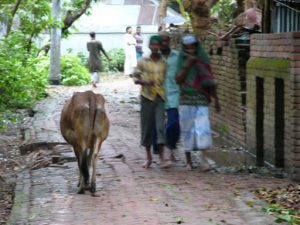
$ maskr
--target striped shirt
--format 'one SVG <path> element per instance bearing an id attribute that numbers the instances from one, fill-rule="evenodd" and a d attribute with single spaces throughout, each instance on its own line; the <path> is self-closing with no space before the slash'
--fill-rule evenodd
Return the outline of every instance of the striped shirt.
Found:
<path id="1" fill-rule="evenodd" d="M 155 84 L 153 85 L 143 85 L 141 88 L 141 95 L 146 98 L 152 101 L 156 98 L 157 94 L 158 95 L 163 99 L 165 99 L 164 86 L 165 75 L 167 66 L 166 62 L 162 59 L 159 60 L 155 62 L 149 57 L 145 57 L 139 61 L 137 66 L 135 70 L 135 73 L 140 73 L 141 75 L 141 79 L 146 80 L 153 80 Z"/>
<path id="2" fill-rule="evenodd" d="M 143 37 L 140 35 L 142 34 L 136 33 L 135 32 L 134 37 L 136 40 L 136 44 L 135 48 L 136 46 L 136 51 L 139 52 L 144 52 L 142 51 L 143 41 Z"/>

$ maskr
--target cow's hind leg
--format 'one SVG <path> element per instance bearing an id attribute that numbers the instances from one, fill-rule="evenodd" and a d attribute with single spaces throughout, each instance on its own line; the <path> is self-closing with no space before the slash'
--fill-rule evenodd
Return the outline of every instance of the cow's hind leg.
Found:
<path id="1" fill-rule="evenodd" d="M 89 168 L 87 160 L 87 151 L 83 151 L 85 152 L 81 155 L 80 162 L 80 181 L 79 188 L 77 193 L 80 194 L 84 194 L 85 190 L 89 190 L 90 189 L 89 184 Z"/>
<path id="2" fill-rule="evenodd" d="M 98 153 L 101 147 L 101 143 L 99 139 L 97 138 L 94 146 L 94 150 L 92 154 L 92 158 L 91 162 L 92 166 L 92 171 L 91 182 L 90 191 L 93 195 L 96 191 L 96 165 L 98 158 Z"/>
<path id="3" fill-rule="evenodd" d="M 74 151 L 76 158 L 79 170 L 79 179 L 77 185 L 77 187 L 81 187 L 80 186 L 82 175 L 80 169 L 80 157 L 81 159 L 80 154 L 77 148 L 74 147 Z"/>

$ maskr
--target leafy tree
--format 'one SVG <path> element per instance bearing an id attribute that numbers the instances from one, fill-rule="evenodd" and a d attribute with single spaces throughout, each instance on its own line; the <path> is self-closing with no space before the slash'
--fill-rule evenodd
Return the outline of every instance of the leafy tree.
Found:
<path id="1" fill-rule="evenodd" d="M 211 8 L 211 14 L 217 16 L 219 21 L 219 25 L 223 26 L 222 27 L 226 24 L 231 24 L 234 17 L 233 13 L 236 11 L 236 6 L 232 0 L 221 0 Z"/>
<path id="2" fill-rule="evenodd" d="M 37 100 L 44 96 L 45 90 L 47 83 L 47 78 L 40 73 L 37 66 L 40 59 L 36 57 L 37 52 L 38 50 L 34 43 L 34 42 L 41 32 L 48 29 L 52 26 L 52 21 L 50 16 L 51 8 L 48 0 L 32 1 L 34 0 L 17 0 L 15 1 L 1 1 L 1 14 L 0 21 L 7 24 L 6 35 L 0 39 L 0 62 L 1 66 L 0 87 L 1 96 L 0 103 L 0 109 L 12 108 L 29 107 Z M 17 26 L 18 29 L 12 29 L 13 26 Z"/>
<path id="3" fill-rule="evenodd" d="M 63 32 L 67 33 L 68 27 L 69 29 L 77 18 L 86 13 L 91 4 L 92 0 L 74 0 L 64 4 L 63 7 L 65 13 L 63 25 L 58 21 L 55 21 L 51 16 L 51 5 L 49 0 L 0 0 L 0 24 L 6 24 L 6 31 L 4 36 L 0 36 L 0 91 L 1 95 L 0 104 L 0 111 L 10 108 L 30 107 L 33 104 L 45 94 L 45 89 L 48 84 L 48 75 L 41 65 L 45 63 L 45 58 L 38 56 L 40 51 L 35 44 L 38 41 L 41 34 L 49 31 L 51 27 L 62 27 Z M 82 79 L 73 77 L 73 81 L 67 76 L 68 82 L 64 81 L 65 84 L 82 83 Z M 89 78 L 87 71 L 78 66 L 76 69 L 85 75 L 85 83 Z M 61 63 L 66 66 L 68 63 L 64 58 Z"/>
<path id="4" fill-rule="evenodd" d="M 62 35 L 67 36 L 69 33 L 68 29 L 72 26 L 75 21 L 80 18 L 83 14 L 88 13 L 89 13 L 88 10 L 91 6 L 92 2 L 92 0 L 72 0 L 74 1 L 66 2 L 65 2 L 63 6 L 63 10 L 65 14 L 63 21 L 62 31 Z M 99 0 L 94 0 L 94 2 L 97 2 Z"/>

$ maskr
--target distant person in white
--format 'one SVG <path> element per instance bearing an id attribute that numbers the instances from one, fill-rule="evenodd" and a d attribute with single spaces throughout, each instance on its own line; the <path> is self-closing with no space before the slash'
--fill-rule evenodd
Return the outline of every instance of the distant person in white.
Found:
<path id="1" fill-rule="evenodd" d="M 124 45 L 125 56 L 124 71 L 124 75 L 129 75 L 133 73 L 134 69 L 137 65 L 136 52 L 135 45 L 136 47 L 136 40 L 133 35 L 132 32 L 132 28 L 133 27 L 130 26 L 126 27 L 126 34 L 124 35 L 124 39 L 125 47 Z"/>

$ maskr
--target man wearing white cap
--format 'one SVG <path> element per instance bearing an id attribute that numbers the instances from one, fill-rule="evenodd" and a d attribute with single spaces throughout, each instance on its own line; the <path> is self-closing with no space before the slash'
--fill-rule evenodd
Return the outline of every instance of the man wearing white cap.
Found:
<path id="1" fill-rule="evenodd" d="M 179 108 L 181 135 L 182 144 L 185 152 L 188 170 L 192 170 L 193 168 L 191 156 L 191 151 L 203 151 L 204 161 L 203 170 L 207 170 L 210 169 L 206 157 L 206 151 L 212 147 L 212 141 L 210 124 L 209 119 L 209 103 L 212 96 L 215 100 L 215 107 L 218 112 L 220 108 L 216 92 L 216 84 L 213 78 L 208 56 L 194 35 L 187 35 L 182 38 L 182 50 L 179 56 L 178 67 L 178 72 L 176 78 L 177 83 L 180 85 L 181 92 L 180 93 L 180 103 Z"/>

